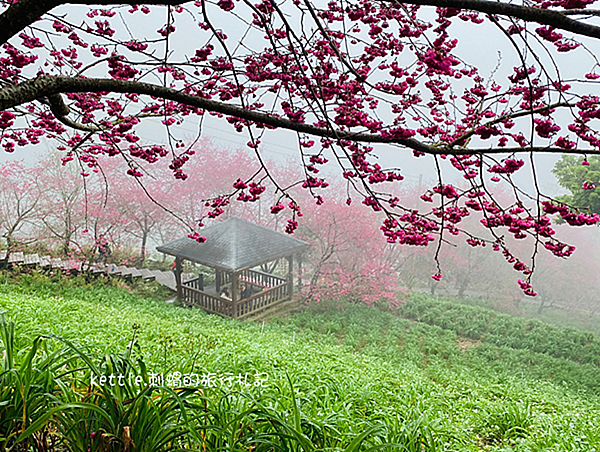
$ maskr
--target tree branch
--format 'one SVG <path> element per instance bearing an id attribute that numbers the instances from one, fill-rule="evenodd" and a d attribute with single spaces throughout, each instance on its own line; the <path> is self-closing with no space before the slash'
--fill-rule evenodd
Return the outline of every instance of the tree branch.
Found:
<path id="1" fill-rule="evenodd" d="M 471 10 L 489 14 L 516 18 L 531 22 L 536 22 L 543 25 L 549 25 L 562 30 L 569 31 L 575 34 L 585 36 L 596 38 L 600 38 L 600 27 L 572 19 L 568 17 L 561 11 L 543 9 L 487 0 L 403 0 L 402 3 L 409 4 Z M 390 2 L 399 3 L 397 0 L 385 0 Z"/>
<path id="2" fill-rule="evenodd" d="M 417 5 L 464 9 L 490 14 L 517 18 L 550 26 L 579 35 L 596 38 L 600 38 L 600 27 L 572 19 L 566 15 L 598 14 L 591 9 L 587 14 L 584 9 L 561 11 L 541 9 L 506 3 L 486 0 L 407 0 L 402 3 Z M 12 5 L 0 15 L 0 44 L 6 43 L 10 39 L 25 28 L 38 20 L 41 16 L 57 6 L 65 4 L 92 5 L 130 5 L 139 4 L 140 0 L 22 0 Z M 146 0 L 141 2 L 146 5 L 154 5 L 175 6 L 190 2 L 192 0 Z M 398 0 L 384 0 L 390 2 L 398 3 Z"/>
<path id="3" fill-rule="evenodd" d="M 480 125 L 486 127 L 498 124 L 502 122 L 524 116 L 527 116 L 561 107 L 572 107 L 576 106 L 567 102 L 559 102 L 554 104 L 540 107 L 532 110 L 526 110 L 514 113 L 508 113 L 493 120 L 492 120 Z M 452 148 L 475 134 L 477 130 L 472 129 L 448 144 L 448 147 Z"/>
<path id="4" fill-rule="evenodd" d="M 54 96 L 64 93 L 112 92 L 116 93 L 146 95 L 175 102 L 197 108 L 247 120 L 257 123 L 320 137 L 368 143 L 397 144 L 418 151 L 433 155 L 458 155 L 484 153 L 489 154 L 497 154 L 517 152 L 554 152 L 578 154 L 598 154 L 596 149 L 573 149 L 569 150 L 553 147 L 544 147 L 468 149 L 429 145 L 412 138 L 406 139 L 381 136 L 377 134 L 356 132 L 319 127 L 309 124 L 293 121 L 274 115 L 246 109 L 241 107 L 184 93 L 178 90 L 142 82 L 109 79 L 77 78 L 62 76 L 49 76 L 45 75 L 16 85 L 9 86 L 0 91 L 0 111 L 43 98 L 56 99 Z"/>
<path id="5" fill-rule="evenodd" d="M 572 15 L 593 16 L 600 16 L 600 10 L 594 9 L 568 9 L 570 10 L 565 10 L 561 11 L 562 14 L 567 15 Z"/>
<path id="6" fill-rule="evenodd" d="M 4 11 L 0 16 L 0 44 L 4 44 L 11 38 L 28 26 L 38 20 L 41 16 L 60 4 L 64 3 L 63 0 L 22 0 L 17 3 L 13 4 Z"/>
<path id="7" fill-rule="evenodd" d="M 0 15 L 0 44 L 3 44 L 23 30 L 23 29 L 37 21 L 41 16 L 58 6 L 66 4 L 91 5 L 132 5 L 142 3 L 148 5 L 166 5 L 175 6 L 190 2 L 192 0 L 141 0 L 101 0 L 22 0 L 13 4 Z"/>
<path id="8" fill-rule="evenodd" d="M 60 94 L 53 94 L 48 97 L 48 102 L 50 106 L 51 112 L 53 113 L 57 120 L 61 122 L 65 125 L 74 129 L 89 132 L 96 132 L 101 130 L 100 128 L 93 126 L 86 126 L 78 123 L 71 120 L 67 117 L 70 113 L 70 109 L 64 102 Z"/>

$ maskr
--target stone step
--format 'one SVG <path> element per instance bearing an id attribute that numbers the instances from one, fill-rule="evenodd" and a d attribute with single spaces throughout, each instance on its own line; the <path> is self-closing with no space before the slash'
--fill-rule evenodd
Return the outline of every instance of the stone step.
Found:
<path id="1" fill-rule="evenodd" d="M 120 276 L 124 273 L 122 272 L 127 270 L 125 266 L 115 265 L 117 264 L 110 266 L 108 267 L 110 267 L 108 271 L 109 274 L 116 276 Z"/>
<path id="2" fill-rule="evenodd" d="M 26 265 L 38 265 L 40 262 L 40 258 L 38 254 L 28 254 L 24 256 L 24 259 L 23 264 Z"/>
<path id="3" fill-rule="evenodd" d="M 134 268 L 126 266 L 120 266 L 119 269 L 121 275 L 124 276 L 131 276 L 132 272 L 134 269 Z"/>
<path id="4" fill-rule="evenodd" d="M 114 264 L 109 264 L 107 267 L 106 273 L 110 275 L 120 274 L 120 270 L 118 265 Z"/>
<path id="5" fill-rule="evenodd" d="M 147 268 L 143 268 L 138 271 L 141 273 L 141 277 L 144 279 L 149 280 L 153 280 L 155 279 L 155 275 L 148 269 Z"/>
<path id="6" fill-rule="evenodd" d="M 165 271 L 155 270 L 151 272 L 155 275 L 155 281 L 162 285 L 167 287 L 172 290 L 176 290 L 176 285 L 174 273 L 170 271 Z"/>
<path id="7" fill-rule="evenodd" d="M 141 270 L 134 267 L 130 267 L 129 270 L 130 271 L 129 276 L 132 278 L 138 278 L 142 276 L 142 274 Z"/>
<path id="8" fill-rule="evenodd" d="M 42 256 L 40 257 L 40 261 L 38 265 L 41 267 L 45 267 L 50 266 L 50 264 L 51 256 L 47 255 L 46 256 Z"/>
<path id="9" fill-rule="evenodd" d="M 92 274 L 95 274 L 106 273 L 106 272 L 109 267 L 103 265 L 96 264 L 92 264 L 89 270 Z"/>
<path id="10" fill-rule="evenodd" d="M 8 259 L 8 263 L 16 264 L 18 263 L 22 263 L 24 260 L 24 253 L 20 252 L 13 252 L 15 253 L 11 253 Z"/>
<path id="11" fill-rule="evenodd" d="M 7 251 L 6 250 L 2 250 L 1 252 L 0 250 L 0 261 L 2 261 L 6 260 Z"/>

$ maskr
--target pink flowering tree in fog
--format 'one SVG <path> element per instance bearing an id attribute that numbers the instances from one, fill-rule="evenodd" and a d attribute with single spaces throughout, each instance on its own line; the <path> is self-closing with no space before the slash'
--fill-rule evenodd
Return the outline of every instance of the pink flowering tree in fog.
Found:
<path id="1" fill-rule="evenodd" d="M 176 226 L 177 218 L 170 214 L 173 205 L 180 195 L 176 189 L 176 180 L 171 177 L 165 165 L 157 165 L 150 177 L 144 178 L 143 184 L 135 178 L 130 177 L 126 174 L 127 168 L 121 161 L 111 159 L 103 162 L 102 169 L 105 175 L 105 184 L 96 189 L 96 196 L 103 196 L 105 202 L 94 204 L 97 210 L 91 214 L 95 221 L 100 221 L 104 226 L 102 230 L 95 229 L 95 237 L 110 233 L 113 245 L 129 246 L 137 249 L 137 264 L 142 265 L 147 257 L 149 242 L 159 240 Z"/>
<path id="2" fill-rule="evenodd" d="M 294 133 L 304 168 L 301 183 L 313 196 L 311 202 L 321 203 L 327 196 L 327 182 L 319 170 L 328 159 L 356 191 L 355 200 L 382 215 L 382 232 L 389 243 L 421 247 L 436 243 L 435 259 L 448 238 L 465 240 L 471 247 L 487 243 L 520 271 L 519 286 L 528 295 L 535 294 L 530 277 L 540 251 L 567 258 L 574 250 L 554 233 L 550 218 L 559 217 L 572 226 L 594 225 L 600 218 L 556 201 L 535 189 L 532 194 L 515 185 L 513 173 L 528 171 L 538 188 L 533 155 L 548 152 L 590 155 L 600 151 L 600 98 L 593 94 L 600 71 L 594 55 L 600 30 L 592 0 L 541 0 L 506 2 L 475 0 L 356 0 L 321 2 L 298 0 L 290 2 L 231 0 L 0 0 L 0 144 L 7 153 L 40 142 L 41 136 L 53 141 L 65 157 L 95 169 L 102 154 L 123 159 L 132 178 L 147 179 L 143 164 L 166 160 L 175 178 L 184 180 L 193 151 L 177 126 L 184 123 L 200 128 L 201 117 L 211 114 L 248 137 L 248 145 L 255 153 L 256 173 L 232 175 L 228 191 L 213 198 L 189 235 L 200 240 L 203 221 L 221 215 L 232 200 L 257 202 L 269 182 L 278 193 L 272 212 L 284 216 L 287 233 L 296 231 L 302 206 L 291 198 L 289 187 L 274 178 L 259 149 L 262 135 L 277 127 Z M 439 178 L 423 195 L 431 204 L 426 209 L 415 209 L 401 200 L 396 189 L 380 189 L 382 181 L 402 185 L 402 158 L 390 169 L 377 164 L 375 144 L 412 151 L 414 158 L 429 158 Z M 506 246 L 505 236 L 534 237 L 535 247 L 525 256 L 517 256 Z M 487 187 L 491 179 L 514 187 L 512 199 L 506 203 L 496 202 Z M 161 127 L 165 144 L 146 143 L 139 139 L 145 124 Z M 517 63 L 507 66 L 495 60 L 497 41 L 502 39 Z M 467 233 L 460 222 L 468 215 L 479 217 L 480 229 Z M 452 170 L 464 177 L 469 186 L 459 189 L 449 181 Z M 491 44 L 474 57 L 467 52 L 474 42 Z M 439 265 L 433 277 L 440 281 L 443 272 Z M 468 38 L 456 34 L 458 23 Z"/>
<path id="3" fill-rule="evenodd" d="M 229 204 L 229 198 L 221 196 L 230 192 L 238 177 L 240 181 L 249 179 L 260 169 L 260 165 L 247 149 L 229 149 L 218 146 L 208 139 L 204 138 L 192 144 L 189 149 L 190 159 L 186 164 L 187 177 L 183 180 L 175 179 L 173 183 L 173 194 L 170 204 L 177 214 L 187 225 L 194 225 L 198 219 L 209 215 L 213 217 L 224 216 L 236 216 L 260 223 L 260 208 L 268 210 L 268 206 L 262 206 L 266 200 L 258 197 L 253 201 Z"/>
<path id="4" fill-rule="evenodd" d="M 399 278 L 395 267 L 390 261 L 392 248 L 381 237 L 378 225 L 381 219 L 379 214 L 358 204 L 352 203 L 343 185 L 337 184 L 329 188 L 329 196 L 319 204 L 309 202 L 310 194 L 297 187 L 293 192 L 294 199 L 301 202 L 305 207 L 302 211 L 299 226 L 296 233 L 300 239 L 307 241 L 311 246 L 303 258 L 304 266 L 301 276 L 307 285 L 305 296 L 308 301 L 336 300 L 341 298 L 355 302 L 363 302 L 369 305 L 380 302 L 385 302 L 391 307 L 398 305 Z"/>
<path id="5" fill-rule="evenodd" d="M 86 219 L 88 207 L 86 205 L 86 187 L 83 180 L 75 166 L 63 166 L 55 154 L 49 154 L 37 163 L 42 170 L 37 180 L 38 187 L 42 193 L 39 204 L 36 209 L 37 217 L 38 237 L 45 246 L 65 256 L 81 250 L 82 231 L 86 230 Z"/>
<path id="6" fill-rule="evenodd" d="M 301 186 L 297 186 L 289 191 L 295 202 L 300 202 L 304 207 L 299 214 L 298 238 L 310 243 L 311 247 L 304 255 L 301 276 L 306 286 L 303 296 L 307 301 L 337 300 L 341 298 L 355 302 L 362 302 L 370 305 L 379 302 L 385 302 L 391 307 L 398 305 L 399 276 L 393 263 L 396 257 L 392 252 L 393 248 L 382 237 L 379 228 L 381 214 L 352 201 L 349 195 L 353 192 L 347 190 L 345 184 L 336 183 L 328 188 L 328 197 L 316 203 L 310 202 L 311 194 Z M 276 170 L 280 180 L 294 181 L 297 177 L 298 169 L 288 166 Z M 272 209 L 277 209 L 284 205 L 282 200 L 278 200 Z M 290 227 L 288 223 L 279 225 L 281 229 Z"/>

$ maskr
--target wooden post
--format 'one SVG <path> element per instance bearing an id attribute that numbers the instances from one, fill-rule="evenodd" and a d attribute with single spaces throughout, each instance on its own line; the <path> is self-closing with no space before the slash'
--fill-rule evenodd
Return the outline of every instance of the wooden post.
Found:
<path id="1" fill-rule="evenodd" d="M 220 294 L 221 286 L 221 271 L 217 269 L 214 271 L 216 272 L 215 277 L 215 286 L 217 294 L 218 295 Z"/>
<path id="2" fill-rule="evenodd" d="M 288 289 L 287 287 L 288 294 L 288 298 L 291 299 L 293 294 L 293 255 L 287 258 L 288 262 L 288 270 L 287 281 Z"/>
<path id="3" fill-rule="evenodd" d="M 182 258 L 178 257 L 176 257 L 175 262 L 176 263 L 175 270 L 175 276 L 177 292 L 177 298 L 180 303 L 184 302 L 183 301 L 183 294 L 181 277 L 182 273 Z"/>
<path id="4" fill-rule="evenodd" d="M 239 291 L 239 283 L 238 281 L 239 273 L 234 271 L 231 275 L 231 287 L 232 309 L 232 318 L 235 319 L 237 318 L 237 309 L 238 301 L 240 296 Z"/>

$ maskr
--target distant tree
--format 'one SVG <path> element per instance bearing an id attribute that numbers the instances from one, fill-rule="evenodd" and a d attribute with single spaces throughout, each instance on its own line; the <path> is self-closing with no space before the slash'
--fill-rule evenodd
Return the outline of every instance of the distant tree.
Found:
<path id="1" fill-rule="evenodd" d="M 380 237 L 378 216 L 376 212 L 365 210 L 359 205 L 348 204 L 347 193 L 342 185 L 331 187 L 331 195 L 322 204 L 306 203 L 302 213 L 302 220 L 297 232 L 298 237 L 310 243 L 311 247 L 304 258 L 305 268 L 304 276 L 308 283 L 307 299 L 313 301 L 344 298 L 351 301 L 372 304 L 383 301 L 394 307 L 398 302 L 399 277 L 390 254 L 391 248 Z M 306 193 L 298 193 L 295 199 L 302 200 L 302 196 L 311 196 Z"/>
<path id="2" fill-rule="evenodd" d="M 36 209 L 39 230 L 38 236 L 43 243 L 65 256 L 70 255 L 74 252 L 81 252 L 82 240 L 86 240 L 81 234 L 86 228 L 86 218 L 87 214 L 86 201 L 86 187 L 83 179 L 75 166 L 62 166 L 56 155 L 48 154 L 38 162 L 39 167 L 43 169 L 37 179 L 38 188 L 42 193 L 39 204 Z"/>
<path id="3" fill-rule="evenodd" d="M 252 155 L 247 149 L 234 148 L 230 149 L 218 146 L 210 140 L 205 138 L 197 141 L 189 148 L 190 158 L 186 165 L 188 176 L 185 180 L 175 180 L 167 183 L 166 172 L 162 173 L 165 183 L 173 186 L 173 193 L 170 205 L 183 221 L 182 225 L 194 225 L 199 218 L 206 218 L 209 213 L 215 218 L 221 215 L 225 217 L 232 216 L 237 216 L 262 224 L 260 209 L 269 211 L 268 200 L 264 197 L 258 196 L 250 201 L 241 203 L 231 203 L 230 199 L 221 195 L 232 192 L 232 174 L 240 179 L 239 187 L 261 169 Z M 273 219 L 269 212 L 262 216 L 266 220 Z M 274 171 L 279 168 L 284 165 L 273 165 Z"/>
<path id="4" fill-rule="evenodd" d="M 570 194 L 559 197 L 557 199 L 583 211 L 600 213 L 600 157 L 594 155 L 587 157 L 581 157 L 569 155 L 563 155 L 559 161 L 557 161 L 552 171 L 556 176 L 561 186 L 570 191 Z"/>
<path id="5" fill-rule="evenodd" d="M 120 171 L 114 167 L 114 162 L 107 163 L 105 170 L 107 174 L 107 185 L 105 189 L 109 197 L 104 212 L 113 212 L 109 217 L 115 225 L 115 229 L 121 232 L 125 240 L 134 241 L 138 250 L 137 264 L 142 266 L 147 256 L 149 242 L 156 238 L 160 235 L 159 231 L 169 228 L 176 220 L 168 211 L 175 203 L 180 195 L 175 188 L 177 182 L 168 176 L 164 167 L 156 167 L 152 177 L 146 178 L 143 185 L 134 178 L 128 177 L 124 171 Z"/>
<path id="6" fill-rule="evenodd" d="M 13 250 L 15 241 L 34 242 L 35 238 L 31 230 L 31 225 L 37 214 L 36 210 L 39 205 L 41 194 L 37 181 L 39 173 L 38 169 L 30 168 L 19 161 L 1 163 L 0 168 L 0 234 L 6 243 L 7 257 Z M 26 234 L 19 235 L 28 225 L 30 227 Z"/>

